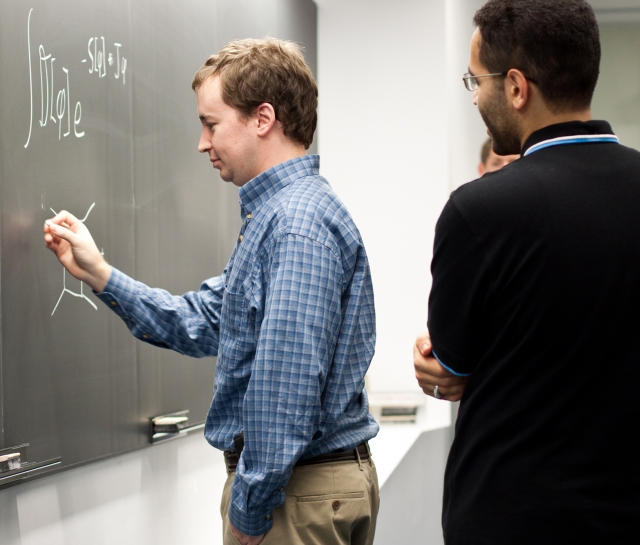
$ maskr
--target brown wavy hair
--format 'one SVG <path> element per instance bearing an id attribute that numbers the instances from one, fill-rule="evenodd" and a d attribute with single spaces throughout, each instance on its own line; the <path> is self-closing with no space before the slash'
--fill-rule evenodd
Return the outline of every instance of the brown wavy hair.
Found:
<path id="1" fill-rule="evenodd" d="M 229 42 L 217 55 L 212 55 L 196 73 L 192 83 L 192 90 L 197 91 L 206 79 L 215 76 L 220 76 L 222 98 L 225 103 L 239 111 L 242 117 L 247 117 L 253 114 L 260 104 L 268 103 L 273 106 L 277 120 L 281 122 L 285 135 L 294 141 L 303 144 L 307 150 L 312 143 L 317 123 L 318 88 L 314 78 L 304 59 L 301 48 L 297 44 L 272 38 L 259 39 L 248 39 Z"/>

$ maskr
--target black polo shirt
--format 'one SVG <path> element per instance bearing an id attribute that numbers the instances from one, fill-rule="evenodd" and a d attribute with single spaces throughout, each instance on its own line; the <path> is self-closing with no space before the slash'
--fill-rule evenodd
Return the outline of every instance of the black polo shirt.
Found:
<path id="1" fill-rule="evenodd" d="M 595 135 L 612 135 L 611 126 L 603 121 L 560 123 L 535 132 L 527 141 L 522 152 L 533 151 L 510 165 L 456 190 L 443 210 L 436 229 L 428 323 L 435 353 L 441 362 L 456 373 L 470 375 L 460 408 L 445 478 L 443 521 L 446 544 L 640 544 L 640 153 L 619 144 L 593 141 Z M 565 143 L 575 136 L 592 138 L 589 143 Z"/>

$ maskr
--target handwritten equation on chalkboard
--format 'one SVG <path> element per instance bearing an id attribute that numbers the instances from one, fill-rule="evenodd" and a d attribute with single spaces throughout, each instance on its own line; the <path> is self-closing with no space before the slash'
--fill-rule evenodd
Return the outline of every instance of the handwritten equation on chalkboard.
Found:
<path id="1" fill-rule="evenodd" d="M 82 105 L 79 100 L 75 102 L 73 116 L 71 110 L 71 81 L 69 69 L 61 65 L 63 81 L 56 94 L 55 75 L 58 63 L 54 69 L 56 58 L 40 43 L 38 50 L 37 61 L 39 65 L 40 99 L 40 112 L 39 127 L 45 129 L 50 122 L 57 125 L 58 140 L 70 136 L 72 132 L 72 116 L 73 118 L 73 135 L 77 138 L 81 138 L 86 134 L 80 127 L 82 117 Z M 88 63 L 88 73 L 98 78 L 106 78 L 110 71 L 116 80 L 121 80 L 122 84 L 126 86 L 127 58 L 122 55 L 122 43 L 113 42 L 114 51 L 107 52 L 107 42 L 104 36 L 88 38 L 87 49 L 88 57 L 80 61 L 84 64 Z M 30 27 L 33 8 L 29 11 L 27 23 L 27 36 L 30 91 L 30 120 L 28 137 L 24 147 L 28 147 L 31 140 L 34 123 L 34 82 L 33 74 L 34 56 L 31 47 L 31 25 Z"/>

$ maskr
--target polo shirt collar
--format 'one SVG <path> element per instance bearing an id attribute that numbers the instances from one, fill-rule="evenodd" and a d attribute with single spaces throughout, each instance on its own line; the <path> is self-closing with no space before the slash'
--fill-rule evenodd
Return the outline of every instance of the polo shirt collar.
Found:
<path id="1" fill-rule="evenodd" d="M 319 155 L 304 155 L 279 164 L 263 172 L 248 182 L 239 189 L 241 211 L 243 219 L 249 214 L 256 210 L 280 191 L 298 179 L 308 176 L 319 176 Z"/>
<path id="2" fill-rule="evenodd" d="M 558 138 L 603 135 L 615 136 L 609 122 L 598 120 L 592 120 L 586 122 L 578 121 L 574 121 L 550 125 L 532 133 L 526 141 L 522 148 L 523 157 L 527 151 L 534 146 L 542 142 Z"/>

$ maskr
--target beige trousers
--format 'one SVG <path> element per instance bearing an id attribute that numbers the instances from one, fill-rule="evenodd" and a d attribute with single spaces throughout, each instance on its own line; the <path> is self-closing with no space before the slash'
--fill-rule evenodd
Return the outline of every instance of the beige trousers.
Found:
<path id="1" fill-rule="evenodd" d="M 360 462 L 346 461 L 294 467 L 293 473 L 287 486 L 285 503 L 273 510 L 273 527 L 266 535 L 261 545 L 372 545 L 379 505 L 379 490 L 376 470 L 372 460 Z M 228 511 L 232 484 L 236 473 L 231 473 L 226 481 L 221 502 L 221 513 L 223 521 L 223 545 L 239 545 L 238 541 L 233 534 L 229 525 Z"/>

